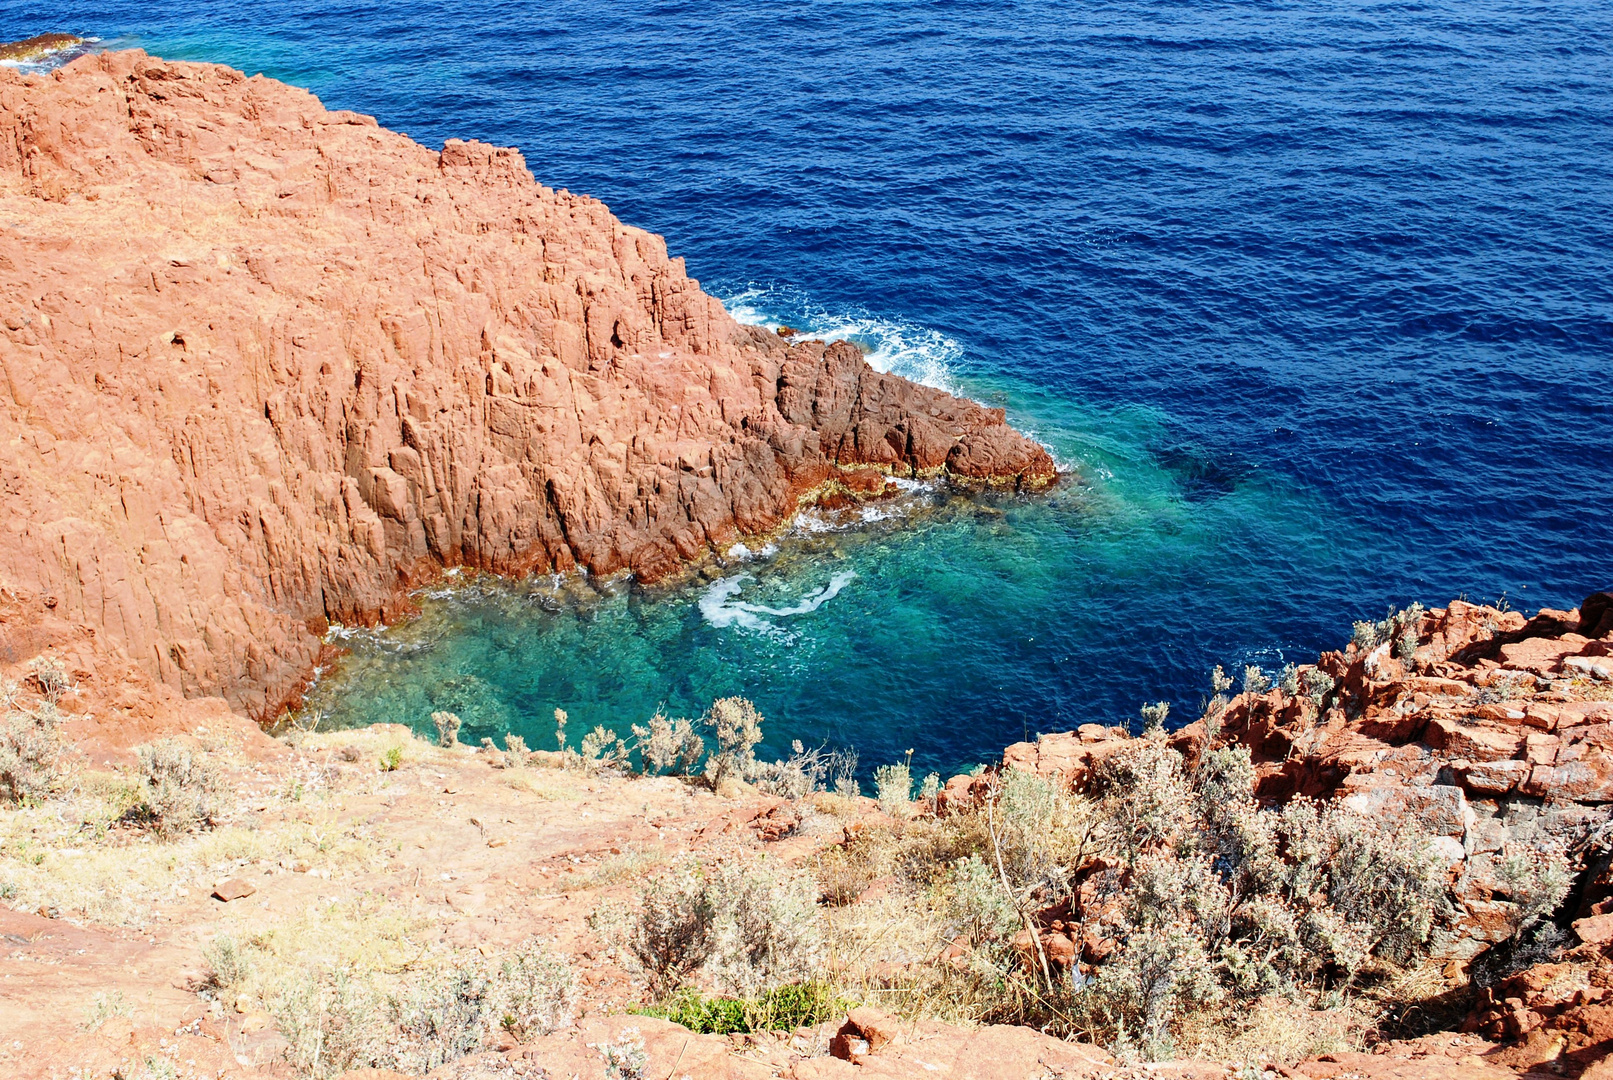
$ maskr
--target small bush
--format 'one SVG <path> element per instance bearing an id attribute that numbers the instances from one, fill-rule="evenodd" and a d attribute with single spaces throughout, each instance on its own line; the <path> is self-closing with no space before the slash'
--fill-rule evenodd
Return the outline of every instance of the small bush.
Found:
<path id="1" fill-rule="evenodd" d="M 978 855 L 972 854 L 954 863 L 948 895 L 948 906 L 953 921 L 970 941 L 977 944 L 1006 942 L 1020 929 L 1020 917 L 1012 898 L 1005 890 L 997 872 Z"/>
<path id="2" fill-rule="evenodd" d="M 813 1027 L 833 1020 L 844 1012 L 849 1004 L 827 982 L 811 981 L 780 986 L 751 999 L 704 995 L 693 991 L 682 991 L 659 1005 L 632 1010 L 639 1015 L 655 1016 L 683 1026 L 698 1034 L 740 1034 L 764 1031 L 791 1031 L 804 1027 Z"/>
<path id="3" fill-rule="evenodd" d="M 836 847 L 822 853 L 817 858 L 815 869 L 821 902 L 836 907 L 853 904 L 874 881 L 874 871 L 866 859 L 854 856 L 843 848 Z"/>
<path id="4" fill-rule="evenodd" d="M 1425 610 L 1420 603 L 1415 603 L 1397 612 L 1391 609 L 1383 620 L 1375 622 L 1368 620 L 1356 621 L 1353 625 L 1353 642 L 1360 651 L 1369 652 L 1388 642 L 1396 642 L 1396 652 L 1404 659 L 1409 658 L 1418 646 L 1418 632 Z"/>
<path id="5" fill-rule="evenodd" d="M 722 984 L 747 997 L 811 976 L 822 956 L 821 933 L 816 921 L 816 890 L 805 875 L 780 873 L 764 868 L 735 868 L 717 877 L 718 903 L 724 930 L 719 939 L 716 974 Z"/>
<path id="6" fill-rule="evenodd" d="M 419 981 L 409 996 L 392 1004 L 402 1038 L 396 1060 L 403 1069 L 423 1075 L 438 1067 L 481 1049 L 494 1025 L 500 1021 L 496 987 L 481 963 L 461 963 Z"/>
<path id="7" fill-rule="evenodd" d="M 0 796 L 13 803 L 43 801 L 59 788 L 66 771 L 62 759 L 62 745 L 57 726 L 57 714 L 51 705 L 33 712 L 11 711 L 0 723 Z"/>
<path id="8" fill-rule="evenodd" d="M 706 879 L 686 862 L 647 883 L 639 892 L 639 911 L 631 923 L 625 942 L 628 963 L 642 976 L 653 999 L 661 1000 L 679 989 L 685 981 L 704 966 L 717 945 L 718 904 Z"/>
<path id="9" fill-rule="evenodd" d="M 1305 671 L 1302 682 L 1307 695 L 1318 712 L 1324 709 L 1329 696 L 1333 694 L 1337 684 L 1333 677 L 1318 669 L 1312 668 Z"/>
<path id="10" fill-rule="evenodd" d="M 524 767 L 528 764 L 530 751 L 522 737 L 507 733 L 505 737 L 505 748 L 508 764 L 512 767 L 519 768 Z"/>
<path id="11" fill-rule="evenodd" d="M 651 775 L 675 771 L 687 775 L 705 752 L 704 740 L 695 732 L 691 722 L 683 717 L 673 721 L 657 710 L 645 726 L 633 724 L 632 729 L 645 771 Z"/>
<path id="12" fill-rule="evenodd" d="M 643 1080 L 648 1058 L 642 1038 L 636 1028 L 624 1028 L 620 1034 L 616 1043 L 606 1042 L 598 1044 L 596 1048 L 602 1056 L 607 1074 L 613 1080 Z"/>
<path id="13" fill-rule="evenodd" d="M 807 750 L 799 740 L 794 740 L 790 757 L 782 761 L 769 763 L 753 762 L 747 779 L 766 793 L 779 797 L 797 800 L 817 791 L 829 789 L 838 791 L 843 783 L 850 782 L 857 768 L 858 756 L 854 750 L 827 750 L 821 746 Z"/>
<path id="14" fill-rule="evenodd" d="M 386 748 L 380 756 L 379 761 L 379 767 L 382 772 L 389 772 L 396 771 L 401 765 L 403 758 L 403 746 L 395 744 Z"/>
<path id="15" fill-rule="evenodd" d="M 720 1034 L 749 1033 L 753 1031 L 746 1002 L 737 998 L 705 996 L 696 991 L 684 990 L 658 1004 L 633 1010 L 635 1014 L 657 1017 L 680 1025 L 697 1034 Z"/>
<path id="16" fill-rule="evenodd" d="M 620 770 L 626 768 L 630 755 L 630 748 L 619 736 L 602 725 L 598 725 L 584 737 L 578 750 L 585 767 L 591 770 L 603 769 Z"/>
<path id="17" fill-rule="evenodd" d="M 61 698 L 72 689 L 71 677 L 59 659 L 40 655 L 29 663 L 30 671 L 42 697 L 52 706 L 59 704 Z"/>
<path id="18" fill-rule="evenodd" d="M 1514 918 L 1514 937 L 1550 917 L 1566 898 L 1573 880 L 1569 859 L 1561 846 L 1553 844 L 1527 848 L 1523 851 L 1507 850 L 1497 865 L 1496 876 L 1509 898 L 1516 906 Z"/>
<path id="19" fill-rule="evenodd" d="M 637 910 L 624 924 L 604 931 L 604 936 L 617 938 L 628 966 L 640 974 L 653 1000 L 662 1001 L 678 991 L 696 973 L 706 969 L 721 986 L 746 999 L 809 976 L 821 958 L 822 944 L 816 917 L 817 891 L 808 875 L 780 873 L 764 866 L 720 865 L 708 871 L 687 860 L 645 883 L 639 890 Z"/>
<path id="20" fill-rule="evenodd" d="M 192 750 L 178 739 L 165 739 L 136 749 L 141 784 L 139 800 L 125 816 L 125 820 L 152 829 L 162 835 L 171 836 L 215 825 L 227 807 L 227 795 L 216 769 L 203 753 Z"/>
<path id="21" fill-rule="evenodd" d="M 1265 693 L 1272 685 L 1271 681 L 1257 665 L 1247 665 L 1244 670 L 1242 689 L 1243 693 L 1247 698 Z"/>
<path id="22" fill-rule="evenodd" d="M 754 772 L 756 763 L 754 748 L 763 739 L 762 726 L 764 719 L 752 703 L 743 698 L 729 697 L 714 701 L 702 721 L 713 730 L 718 750 L 708 758 L 705 774 L 713 786 L 729 776 L 744 780 Z"/>
<path id="23" fill-rule="evenodd" d="M 885 811 L 895 817 L 907 817 L 911 814 L 912 791 L 912 778 L 910 765 L 906 762 L 878 767 L 875 771 L 875 787 L 877 800 Z"/>
<path id="24" fill-rule="evenodd" d="M 207 967 L 207 981 L 210 986 L 219 989 L 228 989 L 244 982 L 250 973 L 250 962 L 231 935 L 219 934 L 203 949 L 202 958 Z"/>
<path id="25" fill-rule="evenodd" d="M 441 747 L 448 748 L 456 746 L 463 722 L 456 713 L 445 711 L 436 711 L 431 714 L 431 718 L 438 734 L 438 742 Z"/>
<path id="26" fill-rule="evenodd" d="M 1124 947 L 1114 960 L 1101 966 L 1092 986 L 1076 998 L 1088 1024 L 1114 1032 L 1113 1043 L 1118 1057 L 1163 1060 L 1174 1055 L 1173 1025 L 1184 1012 L 1215 1006 L 1222 995 L 1202 935 L 1192 924 L 1175 921 L 1153 921 L 1125 932 Z"/>
<path id="27" fill-rule="evenodd" d="M 312 1077 L 334 1078 L 351 1069 L 395 1064 L 397 1059 L 390 1049 L 397 1035 L 387 1021 L 387 1004 L 370 983 L 342 969 L 321 979 L 310 975 L 282 982 L 277 993 L 266 1004 L 288 1046 L 284 1054 L 290 1063 Z"/>
<path id="28" fill-rule="evenodd" d="M 568 962 L 554 955 L 536 939 L 528 939 L 509 954 L 500 964 L 494 1003 L 501 1026 L 521 1042 L 559 1030 L 571 1022 L 578 995 L 575 977 Z"/>
<path id="29" fill-rule="evenodd" d="M 94 1031 L 101 1027 L 106 1021 L 114 1017 L 133 1017 L 133 1010 L 120 991 L 98 991 L 92 996 L 89 1006 L 85 1009 L 84 1030 Z"/>

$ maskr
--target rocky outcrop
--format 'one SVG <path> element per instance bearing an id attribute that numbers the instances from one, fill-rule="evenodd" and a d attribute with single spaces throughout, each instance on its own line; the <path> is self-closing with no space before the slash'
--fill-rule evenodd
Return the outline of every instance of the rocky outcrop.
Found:
<path id="1" fill-rule="evenodd" d="M 164 698 L 217 695 L 252 717 L 273 715 L 315 662 L 325 621 L 367 621 L 397 612 L 403 589 L 448 565 L 500 571 L 630 571 L 650 582 L 743 536 L 775 530 L 815 488 L 876 495 L 890 474 L 946 473 L 970 482 L 1041 486 L 1055 477 L 1048 453 L 1011 429 L 997 411 L 872 370 L 850 343 L 798 342 L 736 324 L 652 234 L 619 223 L 599 201 L 538 185 L 517 151 L 451 140 L 439 153 L 286 85 L 213 65 L 166 62 L 128 51 L 83 57 L 45 77 L 0 70 L 0 484 L 0 668 L 55 650 L 105 718 L 148 716 Z"/>
<path id="2" fill-rule="evenodd" d="M 1520 922 L 1520 891 L 1537 877 L 1516 870 L 1555 859 L 1575 879 L 1564 916 L 1593 916 L 1613 911 L 1608 822 L 1613 818 L 1613 595 L 1598 592 L 1575 611 L 1542 610 L 1534 617 L 1458 601 L 1443 609 L 1418 610 L 1363 631 L 1363 641 L 1286 671 L 1277 686 L 1254 684 L 1170 738 L 1191 762 L 1210 739 L 1248 746 L 1257 771 L 1257 795 L 1273 804 L 1299 796 L 1336 799 L 1373 817 L 1411 816 L 1426 829 L 1450 864 L 1457 914 L 1444 956 L 1460 965 L 1512 937 Z M 1003 765 L 1083 786 L 1095 762 L 1131 739 L 1127 731 L 1089 723 L 1078 730 L 1008 747 Z M 977 778 L 957 777 L 942 791 L 942 801 L 979 798 Z"/>
<path id="3" fill-rule="evenodd" d="M 1247 680 L 1245 692 L 1213 701 L 1204 718 L 1170 735 L 1170 742 L 1191 763 L 1209 743 L 1248 746 L 1257 773 L 1256 792 L 1268 804 L 1303 797 L 1333 799 L 1380 820 L 1412 819 L 1448 865 L 1452 911 L 1436 954 L 1453 986 L 1472 985 L 1478 1003 L 1464 1030 L 1507 1045 L 1486 1044 L 1485 1063 L 1576 1077 L 1613 1054 L 1613 753 L 1613 592 L 1590 596 L 1576 611 L 1542 610 L 1534 616 L 1457 601 L 1442 609 L 1411 609 L 1379 624 L 1359 624 L 1356 643 L 1284 671 L 1275 686 L 1258 677 Z M 1097 763 L 1133 740 L 1126 729 L 1092 725 L 1008 747 L 1002 764 L 1084 789 Z M 989 792 L 988 778 L 959 776 L 941 790 L 938 809 L 980 802 Z M 1073 950 L 1058 911 L 1049 911 L 1040 930 L 1044 951 Z M 1544 906 L 1544 928 L 1519 936 L 1531 913 Z M 1427 1048 L 1420 1041 L 1398 1047 L 1402 1051 L 1420 1063 Z M 1300 1066 L 1301 1075 L 1334 1075 Z M 1352 1056 L 1340 1066 L 1366 1068 Z"/>

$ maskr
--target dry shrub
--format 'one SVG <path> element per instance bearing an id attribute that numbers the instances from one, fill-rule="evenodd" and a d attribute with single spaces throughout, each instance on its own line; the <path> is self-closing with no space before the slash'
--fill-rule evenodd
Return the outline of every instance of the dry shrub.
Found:
<path id="1" fill-rule="evenodd" d="M 673 993 L 706 964 L 716 947 L 718 904 L 709 881 L 692 862 L 684 862 L 647 883 L 638 894 L 639 910 L 622 939 L 627 963 L 642 977 L 652 998 L 659 1000 Z"/>
<path id="2" fill-rule="evenodd" d="M 899 932 L 865 925 L 867 902 L 833 910 L 833 948 L 869 972 L 906 963 L 895 975 L 913 1011 L 1023 1024 L 1101 1041 L 1128 1057 L 1161 1058 L 1208 1037 L 1269 1043 L 1280 1057 L 1301 1045 L 1323 1045 L 1369 987 L 1426 957 L 1434 927 L 1449 907 L 1439 859 L 1419 822 L 1368 819 L 1338 805 L 1296 800 L 1281 809 L 1259 807 L 1253 796 L 1254 771 L 1245 748 L 1210 749 L 1190 768 L 1157 732 L 1121 744 L 1095 765 L 1085 792 L 1071 793 L 1054 781 L 1010 770 L 991 777 L 991 793 L 978 810 L 896 824 L 819 859 L 820 878 L 827 883 L 856 881 L 858 872 L 889 874 L 902 894 L 892 900 L 919 914 Z M 1077 968 L 1061 968 L 1025 929 L 1034 923 L 1051 927 L 1087 951 Z M 1548 897 L 1557 887 L 1521 882 L 1517 891 Z M 1263 1000 L 1262 1025 L 1253 1035 L 1250 1018 Z M 1295 1020 L 1321 1010 L 1334 1019 Z M 953 958 L 932 963 L 943 949 Z"/>
<path id="3" fill-rule="evenodd" d="M 438 734 L 438 741 L 440 746 L 446 748 L 458 745 L 458 738 L 463 722 L 457 714 L 447 711 L 436 711 L 430 715 Z"/>
<path id="4" fill-rule="evenodd" d="M 321 1079 L 337 1076 L 351 1069 L 389 1065 L 396 1059 L 389 1044 L 394 1034 L 386 1020 L 386 1002 L 372 982 L 343 968 L 325 976 L 309 973 L 283 982 L 267 1005 L 288 1045 L 284 1053 L 288 1061 L 305 1075 Z"/>
<path id="5" fill-rule="evenodd" d="M 704 742 L 694 730 L 692 722 L 685 718 L 670 719 L 658 710 L 645 726 L 633 724 L 632 729 L 645 771 L 652 775 L 675 771 L 688 775 L 705 751 Z"/>
<path id="6" fill-rule="evenodd" d="M 57 790 L 66 774 L 54 705 L 47 704 L 36 710 L 9 709 L 0 723 L 0 797 L 12 803 L 41 802 Z"/>
<path id="7" fill-rule="evenodd" d="M 625 768 L 630 757 L 630 746 L 619 736 L 602 725 L 598 725 L 583 737 L 578 751 L 583 767 L 591 771 L 608 770 L 619 771 Z"/>
<path id="8" fill-rule="evenodd" d="M 902 818 L 910 816 L 912 809 L 912 777 L 910 764 L 905 762 L 878 767 L 875 772 L 875 787 L 877 800 L 883 809 L 893 817 Z"/>
<path id="9" fill-rule="evenodd" d="M 819 791 L 839 791 L 855 786 L 854 776 L 858 763 L 857 753 L 849 750 L 828 750 L 823 747 L 805 748 L 800 740 L 794 740 L 790 757 L 778 762 L 754 762 L 746 779 L 768 794 L 797 801 Z"/>
<path id="10" fill-rule="evenodd" d="M 178 739 L 165 739 L 136 749 L 140 784 L 138 801 L 126 815 L 126 820 L 151 829 L 164 837 L 215 826 L 227 807 L 228 798 L 216 768 L 204 753 L 193 750 Z"/>
<path id="11" fill-rule="evenodd" d="M 875 880 L 875 876 L 867 858 L 849 852 L 843 847 L 836 846 L 817 855 L 814 868 L 821 901 L 826 904 L 839 907 L 854 903 Z"/>
<path id="12" fill-rule="evenodd" d="M 640 976 L 653 1000 L 664 1000 L 703 972 L 722 990 L 748 997 L 808 977 L 822 956 L 822 938 L 816 910 L 817 889 L 808 875 L 785 872 L 764 864 L 721 863 L 706 867 L 687 859 L 645 883 L 638 892 L 637 910 L 623 922 L 616 922 L 603 912 L 596 914 L 595 924 L 608 939 L 613 939 L 628 966 Z"/>
<path id="13" fill-rule="evenodd" d="M 524 1041 L 570 1025 L 578 993 L 571 967 L 536 939 L 528 939 L 495 965 L 477 955 L 448 957 L 388 989 L 376 974 L 351 963 L 326 970 L 307 970 L 279 981 L 268 1005 L 288 1043 L 286 1058 L 305 1074 L 319 1078 L 336 1077 L 351 1069 L 372 1068 L 393 1069 L 423 1075 L 466 1056 L 493 1048 L 501 1029 Z"/>
<path id="14" fill-rule="evenodd" d="M 227 989 L 240 985 L 249 977 L 251 970 L 250 961 L 232 935 L 219 933 L 203 950 L 202 956 L 207 970 L 206 982 L 214 989 Z"/>
<path id="15" fill-rule="evenodd" d="M 764 719 L 751 702 L 743 698 L 729 697 L 714 701 L 703 718 L 703 722 L 713 730 L 718 749 L 708 759 L 705 771 L 706 778 L 714 785 L 729 777 L 745 779 L 755 771 L 756 763 L 754 748 L 762 739 L 762 725 Z"/>
<path id="16" fill-rule="evenodd" d="M 569 1025 L 573 1017 L 578 997 L 578 986 L 570 966 L 536 938 L 529 938 L 501 961 L 495 986 L 494 1002 L 501 1026 L 521 1042 L 556 1031 Z"/>

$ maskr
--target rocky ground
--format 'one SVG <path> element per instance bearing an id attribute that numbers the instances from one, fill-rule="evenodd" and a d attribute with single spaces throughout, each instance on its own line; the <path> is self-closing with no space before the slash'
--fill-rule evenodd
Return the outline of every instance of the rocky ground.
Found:
<path id="1" fill-rule="evenodd" d="M 1102 1050 L 1020 1029 L 905 1019 L 899 999 L 877 1000 L 819 1026 L 774 1034 L 701 1037 L 666 1021 L 626 1012 L 642 995 L 592 927 L 591 916 L 626 905 L 635 884 L 676 858 L 765 854 L 782 865 L 802 865 L 889 820 L 872 799 L 817 795 L 790 803 L 730 783 L 721 795 L 685 780 L 601 775 L 563 766 L 562 756 L 429 746 L 397 725 L 272 740 L 243 719 L 202 712 L 187 739 L 225 765 L 234 801 L 216 827 L 165 841 L 114 819 L 127 748 L 81 754 L 71 791 L 39 806 L 8 810 L 1 821 L 0 1064 L 16 1077 L 290 1076 L 287 1039 L 265 1006 L 282 985 L 310 966 L 353 964 L 402 973 L 498 955 L 535 935 L 574 965 L 582 995 L 574 1026 L 446 1065 L 440 1075 L 607 1076 L 602 1047 L 632 1036 L 644 1044 L 648 1076 L 1246 1076 L 1248 1064 L 1188 1061 L 1122 1066 Z M 1605 831 L 1613 682 L 1600 665 L 1613 649 L 1613 609 L 1604 593 L 1575 611 L 1524 616 L 1460 603 L 1357 630 L 1360 643 L 1282 676 L 1288 687 L 1250 684 L 1171 738 L 1187 754 L 1232 739 L 1254 747 L 1262 792 L 1275 799 L 1306 795 L 1409 808 L 1437 834 L 1455 904 L 1420 1005 L 1360 1048 L 1295 1063 L 1264 1062 L 1268 1074 L 1319 1077 L 1604 1076 L 1613 1050 L 1613 911 Z M 1524 900 L 1506 859 L 1559 860 L 1571 876 L 1549 938 L 1531 955 L 1501 956 Z M 1092 725 L 1007 749 L 1003 763 L 1081 787 L 1095 762 L 1131 737 Z M 256 945 L 259 969 L 226 992 L 210 984 L 203 948 L 220 935 Z M 950 780 L 928 812 L 947 814 L 975 796 L 981 776 Z M 879 881 L 853 903 L 875 921 L 899 918 Z M 1048 921 L 1038 929 L 1050 950 L 1061 932 Z M 853 971 L 861 959 L 841 955 L 835 970 Z"/>

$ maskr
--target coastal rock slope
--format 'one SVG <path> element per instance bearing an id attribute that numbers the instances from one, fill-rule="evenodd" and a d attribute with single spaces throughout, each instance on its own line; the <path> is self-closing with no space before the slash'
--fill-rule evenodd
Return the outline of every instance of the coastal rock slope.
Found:
<path id="1" fill-rule="evenodd" d="M 233 709 L 262 719 L 294 693 L 317 657 L 323 623 L 387 617 L 405 587 L 447 564 L 515 572 L 583 567 L 598 575 L 626 569 L 652 581 L 710 550 L 781 525 L 807 492 L 837 483 L 857 494 L 882 491 L 885 475 L 946 471 L 965 480 L 1039 486 L 1055 476 L 1048 453 L 1007 426 L 1002 413 L 871 369 L 851 344 L 796 343 L 734 322 L 650 233 L 620 224 L 600 201 L 540 186 L 517 151 L 453 140 L 439 153 L 281 83 L 214 65 L 164 62 L 134 51 L 86 56 L 45 77 L 0 70 L 0 555 L 0 668 L 55 649 L 100 711 L 136 717 L 167 697 L 223 696 Z"/>

